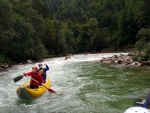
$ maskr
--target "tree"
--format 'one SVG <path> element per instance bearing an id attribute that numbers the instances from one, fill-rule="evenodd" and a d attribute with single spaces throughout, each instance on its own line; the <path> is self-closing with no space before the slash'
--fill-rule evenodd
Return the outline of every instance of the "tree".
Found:
<path id="1" fill-rule="evenodd" d="M 78 41 L 78 45 L 79 49 L 78 47 L 79 51 L 84 52 L 85 51 L 89 51 L 90 47 L 91 40 L 90 42 L 91 39 L 92 33 L 92 32 L 89 26 L 89 25 L 86 24 L 82 26 L 81 29 L 80 36 L 79 34 Z"/>
<path id="2" fill-rule="evenodd" d="M 44 8 L 45 5 L 44 0 L 31 0 L 32 2 L 32 8 L 38 11 L 39 14 L 44 14 L 44 10 L 45 6 Z"/>
<path id="3" fill-rule="evenodd" d="M 45 30 L 44 28 L 45 32 L 45 35 L 43 39 L 42 37 L 42 41 L 49 52 L 49 53 L 54 54 L 55 53 L 53 49 L 55 44 L 55 40 L 57 36 L 57 29 L 55 25 L 55 21 L 53 20 L 45 20 Z"/>
<path id="4" fill-rule="evenodd" d="M 13 12 L 12 5 L 12 4 L 5 0 L 1 0 L 0 3 L 0 17 L 1 15 L 0 22 L 0 46 L 1 44 L 0 51 L 0 55 L 2 55 L 6 56 L 5 54 L 7 53 L 8 49 L 10 43 L 14 36 L 15 37 L 17 35 L 14 29 L 15 20 L 15 16 Z"/>
<path id="5" fill-rule="evenodd" d="M 135 47 L 140 51 L 145 51 L 149 45 L 150 39 L 150 29 L 144 28 L 143 28 L 139 30 L 137 35 L 138 41 L 136 43 Z M 149 52 L 148 54 L 150 54 Z"/>
<path id="6" fill-rule="evenodd" d="M 98 28 L 98 22 L 96 18 L 90 18 L 88 22 L 87 23 L 93 31 Z"/>
<path id="7" fill-rule="evenodd" d="M 67 29 L 64 31 L 65 42 L 67 46 L 66 49 L 68 54 L 69 53 L 73 53 L 74 51 L 75 45 L 73 36 L 73 32 L 71 30 Z"/>

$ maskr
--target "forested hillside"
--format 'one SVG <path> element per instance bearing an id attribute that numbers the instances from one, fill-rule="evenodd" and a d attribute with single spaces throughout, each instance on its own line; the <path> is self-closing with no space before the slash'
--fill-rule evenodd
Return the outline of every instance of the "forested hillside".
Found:
<path id="1" fill-rule="evenodd" d="M 33 60 L 44 58 L 44 57 L 59 56 L 70 54 L 92 51 L 99 52 L 104 49 L 136 48 L 137 50 L 145 53 L 148 58 L 150 54 L 150 48 L 149 44 L 150 40 L 150 0 L 0 0 L 0 62 L 4 62 L 11 61 L 19 62 L 24 61 L 28 59 L 35 59 Z"/>

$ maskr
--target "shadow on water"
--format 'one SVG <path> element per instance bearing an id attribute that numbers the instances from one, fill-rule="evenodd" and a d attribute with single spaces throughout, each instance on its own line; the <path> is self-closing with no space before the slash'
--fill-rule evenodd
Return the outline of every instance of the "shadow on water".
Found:
<path id="1" fill-rule="evenodd" d="M 26 100 L 18 98 L 16 102 L 17 105 L 23 104 L 30 105 L 33 103 L 34 103 L 35 99 L 30 100 Z"/>

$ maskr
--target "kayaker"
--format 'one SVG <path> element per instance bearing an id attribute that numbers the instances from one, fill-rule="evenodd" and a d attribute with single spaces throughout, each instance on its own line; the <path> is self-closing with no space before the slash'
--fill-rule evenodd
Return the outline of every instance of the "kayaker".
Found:
<path id="1" fill-rule="evenodd" d="M 144 108 L 150 109 L 150 91 L 149 91 L 145 100 L 145 103 L 143 105 Z"/>
<path id="2" fill-rule="evenodd" d="M 27 76 L 31 76 L 30 87 L 30 88 L 35 89 L 33 88 L 38 88 L 40 84 L 41 85 L 44 81 L 40 72 L 37 72 L 38 68 L 36 67 L 32 67 L 32 71 L 30 72 L 25 73 L 22 75 Z"/>
<path id="3" fill-rule="evenodd" d="M 46 78 L 47 74 L 46 76 L 46 71 L 50 70 L 49 69 L 49 67 L 46 63 L 45 65 L 44 63 L 45 67 L 44 69 L 42 64 L 38 64 L 39 70 L 38 68 L 38 72 L 40 72 L 43 78 L 44 82 L 46 82 Z"/>

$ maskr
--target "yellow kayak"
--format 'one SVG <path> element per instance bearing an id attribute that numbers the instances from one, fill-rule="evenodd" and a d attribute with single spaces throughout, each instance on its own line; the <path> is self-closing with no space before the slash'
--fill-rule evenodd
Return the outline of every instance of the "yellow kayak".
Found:
<path id="1" fill-rule="evenodd" d="M 28 87 L 30 83 L 30 81 L 27 82 L 22 85 L 18 88 L 17 88 L 16 92 L 18 96 L 19 97 L 23 99 L 34 99 L 39 97 L 43 95 L 47 90 L 47 87 L 48 89 L 51 85 L 50 79 L 48 76 L 45 84 L 42 85 L 44 86 L 39 86 L 39 88 L 32 89 Z"/>

